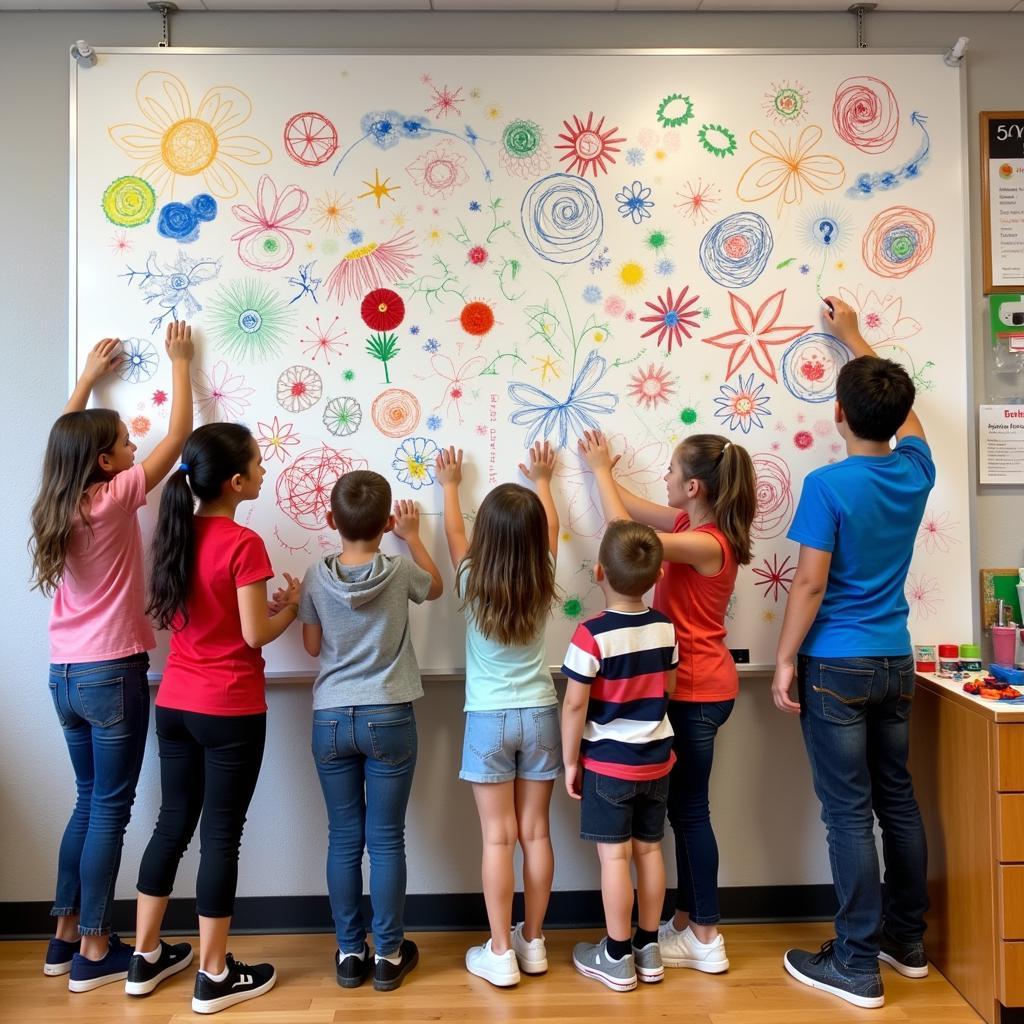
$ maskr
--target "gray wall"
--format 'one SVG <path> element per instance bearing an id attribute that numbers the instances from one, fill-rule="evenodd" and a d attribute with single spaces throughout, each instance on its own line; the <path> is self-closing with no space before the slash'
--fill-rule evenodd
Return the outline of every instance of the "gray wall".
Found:
<path id="1" fill-rule="evenodd" d="M 27 593 L 26 523 L 48 427 L 64 402 L 67 354 L 68 45 L 80 36 L 98 45 L 153 45 L 159 32 L 157 15 L 120 13 L 0 13 L 0 193 L 7 223 L 0 281 L 0 335 L 8 382 L 6 484 L 0 491 L 0 548 L 10 602 L 1 613 L 0 725 L 0 901 L 51 899 L 56 849 L 73 794 L 73 778 L 45 683 L 47 601 Z M 722 15 L 288 14 L 179 14 L 173 21 L 173 41 L 180 46 L 508 48 L 649 47 L 846 47 L 854 44 L 853 18 L 845 14 Z M 734 717 L 721 738 L 712 801 L 722 848 L 722 885 L 817 883 L 829 880 L 827 857 L 796 722 L 771 710 L 764 679 L 745 683 Z M 309 753 L 309 695 L 303 685 L 272 685 L 267 759 L 250 815 L 241 863 L 240 895 L 323 893 L 324 812 Z M 409 820 L 410 892 L 478 891 L 479 833 L 470 793 L 457 779 L 461 725 L 461 687 L 436 682 L 417 706 L 422 750 Z M 946 47 L 960 34 L 972 37 L 968 65 L 973 223 L 978 224 L 976 111 L 1024 108 L 1024 15 L 888 15 L 868 18 L 868 41 L 887 47 Z M 964 466 L 964 483 L 975 491 L 975 566 L 1021 565 L 1022 489 L 977 489 Z M 599 876 L 593 852 L 575 839 L 576 809 L 558 793 L 552 815 L 557 862 L 556 889 L 596 888 Z M 139 859 L 155 818 L 159 797 L 156 749 L 150 746 L 128 835 L 118 896 L 131 896 Z M 974 395 L 984 401 L 984 305 L 980 292 L 980 231 L 973 247 L 975 322 Z M 185 856 L 178 896 L 194 893 L 195 850 Z"/>

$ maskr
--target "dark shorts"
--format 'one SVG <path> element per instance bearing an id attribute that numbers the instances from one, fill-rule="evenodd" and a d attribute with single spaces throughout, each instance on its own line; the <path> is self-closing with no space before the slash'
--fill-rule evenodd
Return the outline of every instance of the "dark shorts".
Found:
<path id="1" fill-rule="evenodd" d="M 646 842 L 660 842 L 664 836 L 669 778 L 668 774 L 658 779 L 637 781 L 625 780 L 585 770 L 583 775 L 580 838 L 587 840 L 606 843 L 621 843 L 636 839 Z"/>

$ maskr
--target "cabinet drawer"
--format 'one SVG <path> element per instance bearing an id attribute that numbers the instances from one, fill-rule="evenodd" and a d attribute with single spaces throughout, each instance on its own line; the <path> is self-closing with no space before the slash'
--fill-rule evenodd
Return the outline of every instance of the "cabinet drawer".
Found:
<path id="1" fill-rule="evenodd" d="M 999 881 L 999 890 L 998 897 L 1001 910 L 1001 918 L 1000 937 L 1005 940 L 1024 940 L 1024 865 L 1000 865 L 998 869 Z"/>
<path id="2" fill-rule="evenodd" d="M 998 853 L 997 860 L 1001 862 L 1024 862 L 1024 793 L 1003 793 L 998 795 L 999 816 L 997 825 L 998 843 Z"/>
<path id="3" fill-rule="evenodd" d="M 1024 1007 L 1024 942 L 1004 942 L 1000 944 L 1001 968 L 999 990 L 999 1001 L 1006 1007 Z"/>
<path id="4" fill-rule="evenodd" d="M 997 789 L 1002 792 L 1024 792 L 1024 723 L 1018 724 L 1000 724 L 996 726 Z"/>

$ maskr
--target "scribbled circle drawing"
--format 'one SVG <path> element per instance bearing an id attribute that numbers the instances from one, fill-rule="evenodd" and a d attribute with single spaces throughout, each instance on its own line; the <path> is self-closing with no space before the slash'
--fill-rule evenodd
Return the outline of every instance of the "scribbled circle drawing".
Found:
<path id="1" fill-rule="evenodd" d="M 809 333 L 800 337 L 787 348 L 781 360 L 782 383 L 794 397 L 812 403 L 828 402 L 835 398 L 836 381 L 840 370 L 851 358 L 849 350 L 833 336 L 821 333 Z"/>
<path id="2" fill-rule="evenodd" d="M 781 457 L 767 453 L 756 453 L 751 456 L 755 471 L 757 508 L 751 530 L 752 535 L 758 539 L 770 539 L 780 536 L 787 528 L 794 513 L 791 477 L 788 465 Z"/>
<path id="3" fill-rule="evenodd" d="M 152 186 L 140 176 L 123 176 L 114 180 L 103 193 L 102 206 L 105 215 L 110 222 L 120 227 L 128 228 L 137 227 L 149 222 L 156 208 L 156 195 Z"/>
<path id="4" fill-rule="evenodd" d="M 798 82 L 784 81 L 780 83 L 773 82 L 765 94 L 764 109 L 769 118 L 780 124 L 797 124 L 806 116 L 806 105 L 810 93 Z"/>
<path id="5" fill-rule="evenodd" d="M 677 128 L 686 124 L 693 118 L 693 104 L 690 98 L 676 92 L 665 97 L 659 104 L 656 115 L 659 124 L 667 128 Z"/>
<path id="6" fill-rule="evenodd" d="M 499 160 L 504 170 L 511 175 L 525 179 L 531 178 L 546 170 L 550 162 L 549 155 L 545 147 L 543 130 L 539 124 L 531 120 L 523 119 L 514 119 L 503 128 Z"/>
<path id="7" fill-rule="evenodd" d="M 846 142 L 863 152 L 875 154 L 888 150 L 895 141 L 899 123 L 899 108 L 894 94 L 886 83 L 871 76 L 855 76 L 845 80 L 837 87 L 833 107 L 833 126 L 837 135 Z"/>
<path id="8" fill-rule="evenodd" d="M 293 463 L 281 472 L 276 485 L 276 500 L 281 511 L 298 526 L 311 531 L 323 529 L 326 525 L 326 513 L 330 507 L 330 494 L 336 480 L 350 471 L 369 468 L 366 459 L 349 450 L 334 450 L 325 445 L 320 448 L 297 456 Z"/>
<path id="9" fill-rule="evenodd" d="M 329 401 L 325 406 L 323 416 L 323 423 L 330 432 L 336 436 L 348 436 L 355 433 L 360 428 L 362 417 L 362 410 L 360 404 L 354 397 L 344 396 Z"/>
<path id="10" fill-rule="evenodd" d="M 412 392 L 399 388 L 390 388 L 380 393 L 373 402 L 371 408 L 371 417 L 375 427 L 385 436 L 395 438 L 407 436 L 416 428 L 420 421 L 421 409 L 419 401 Z"/>
<path id="11" fill-rule="evenodd" d="M 600 242 L 603 231 L 603 214 L 595 187 L 580 177 L 556 172 L 534 183 L 527 192 L 521 205 L 521 221 L 525 237 L 533 250 L 544 259 L 561 264 L 577 263 L 589 257 Z"/>
<path id="12" fill-rule="evenodd" d="M 338 146 L 338 136 L 334 124 L 322 114 L 315 112 L 303 112 L 293 116 L 285 124 L 283 138 L 285 150 L 292 159 L 303 166 L 318 166 L 332 157 Z"/>
<path id="13" fill-rule="evenodd" d="M 706 274 L 716 283 L 724 287 L 739 288 L 747 287 L 757 279 L 765 268 L 773 248 L 774 242 L 770 227 L 763 217 L 753 212 L 740 212 L 726 217 L 712 225 L 701 241 L 699 259 Z"/>
<path id="14" fill-rule="evenodd" d="M 865 264 L 873 273 L 886 278 L 903 278 L 930 259 L 934 247 L 935 224 L 931 216 L 923 212 L 907 207 L 891 207 L 876 215 L 870 223 L 863 239 L 862 256 Z"/>
<path id="15" fill-rule="evenodd" d="M 194 211 L 198 219 L 202 222 L 207 222 L 211 221 L 216 217 L 218 209 L 218 205 L 215 199 L 212 195 L 205 193 L 200 193 L 193 197 L 190 204 Z"/>
<path id="16" fill-rule="evenodd" d="M 198 238 L 198 228 L 199 220 L 191 205 L 179 202 L 171 202 L 164 205 L 161 210 L 158 218 L 157 231 L 162 236 L 183 243 L 191 242 Z"/>
<path id="17" fill-rule="evenodd" d="M 492 329 L 496 321 L 493 309 L 489 304 L 481 300 L 474 300 L 464 306 L 459 318 L 460 324 L 465 332 L 474 337 L 483 337 Z"/>
<path id="18" fill-rule="evenodd" d="M 277 379 L 277 402 L 288 411 L 294 413 L 305 411 L 315 406 L 322 396 L 322 377 L 312 368 L 298 365 L 287 368 Z"/>
<path id="19" fill-rule="evenodd" d="M 121 341 L 122 359 L 116 370 L 119 377 L 127 383 L 143 383 L 149 381 L 154 375 L 159 363 L 159 356 L 156 348 L 149 340 L 138 338 L 129 338 Z"/>
<path id="20" fill-rule="evenodd" d="M 737 140 L 735 134 L 729 129 L 719 124 L 704 123 L 698 131 L 697 136 L 701 146 L 711 155 L 721 158 L 734 155 L 737 149 Z"/>

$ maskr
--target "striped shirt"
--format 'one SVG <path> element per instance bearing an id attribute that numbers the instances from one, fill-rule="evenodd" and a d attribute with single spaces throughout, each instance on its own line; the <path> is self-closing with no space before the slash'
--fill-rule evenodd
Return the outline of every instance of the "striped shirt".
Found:
<path id="1" fill-rule="evenodd" d="M 662 777 L 670 771 L 675 758 L 672 748 L 673 731 L 667 717 L 666 689 L 671 686 L 678 659 L 674 626 L 663 613 L 649 609 L 639 612 L 606 611 L 576 627 L 561 670 L 570 679 L 590 686 L 590 697 L 580 751 L 583 767 L 596 773 L 628 780 L 648 780 Z"/>

